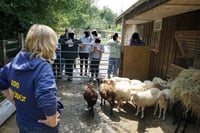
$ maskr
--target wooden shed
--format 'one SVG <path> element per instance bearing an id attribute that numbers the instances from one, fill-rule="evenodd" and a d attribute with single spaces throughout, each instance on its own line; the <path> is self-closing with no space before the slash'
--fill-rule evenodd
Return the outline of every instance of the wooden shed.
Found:
<path id="1" fill-rule="evenodd" d="M 182 68 L 188 68 L 192 67 L 196 68 L 200 68 L 200 0 L 140 0 L 133 5 L 120 15 L 116 18 L 116 23 L 122 25 L 122 68 L 121 75 L 126 76 L 130 78 L 134 78 L 143 80 L 147 79 L 151 79 L 156 76 L 166 79 L 168 76 L 172 76 L 177 74 Z M 139 48 L 126 45 L 129 39 L 130 39 L 133 32 L 138 32 L 143 41 L 146 43 L 146 51 L 142 50 L 135 50 Z M 142 59 L 138 62 L 132 58 Z"/>

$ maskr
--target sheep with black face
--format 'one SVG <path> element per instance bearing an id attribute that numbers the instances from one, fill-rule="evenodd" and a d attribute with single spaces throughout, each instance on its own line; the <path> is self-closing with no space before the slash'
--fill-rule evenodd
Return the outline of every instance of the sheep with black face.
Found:
<path id="1" fill-rule="evenodd" d="M 179 128 L 180 128 L 182 120 L 183 121 L 185 122 L 184 125 L 182 132 L 183 133 L 184 133 L 187 126 L 191 121 L 194 116 L 191 110 L 192 109 L 189 109 L 185 108 L 185 107 L 179 99 L 177 102 L 176 100 L 173 104 L 172 110 L 173 116 L 173 124 L 174 126 L 177 122 L 178 123 L 176 129 L 175 128 L 175 133 L 177 133 Z"/>

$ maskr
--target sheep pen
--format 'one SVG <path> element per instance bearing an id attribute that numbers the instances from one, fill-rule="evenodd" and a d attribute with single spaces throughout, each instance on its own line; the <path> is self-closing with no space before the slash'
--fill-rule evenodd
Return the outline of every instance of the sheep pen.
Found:
<path id="1" fill-rule="evenodd" d="M 182 70 L 172 83 L 170 87 L 171 89 L 171 94 L 172 102 L 179 100 L 181 100 L 183 104 L 186 108 L 191 109 L 195 115 L 199 118 L 200 118 L 200 111 L 199 113 L 200 107 L 200 70 L 198 69 L 184 69 L 186 70 Z"/>
<path id="2" fill-rule="evenodd" d="M 70 82 L 64 79 L 60 79 L 56 81 L 58 86 L 58 96 L 60 100 L 63 104 L 65 108 L 62 111 L 60 119 L 60 133 L 148 133 L 171 133 L 175 130 L 176 126 L 172 125 L 172 120 L 173 122 L 172 116 L 168 111 L 166 114 L 166 120 L 164 121 L 155 117 L 152 113 L 155 107 L 150 107 L 145 109 L 145 118 L 141 119 L 133 115 L 137 110 L 130 104 L 124 104 L 121 111 L 117 110 L 116 105 L 113 109 L 113 116 L 110 115 L 110 107 L 108 103 L 105 106 L 107 107 L 101 111 L 100 100 L 100 95 L 98 98 L 97 103 L 94 107 L 94 117 L 88 116 L 88 110 L 85 110 L 86 106 L 86 102 L 83 97 L 83 89 L 88 82 L 88 80 L 74 80 Z M 0 128 L 0 133 L 17 133 L 18 129 L 17 128 L 15 119 L 17 115 L 13 114 Z M 199 130 L 195 129 L 193 125 L 189 124 L 185 132 L 194 133 L 199 133 Z M 97 88 L 97 84 L 96 85 Z"/>

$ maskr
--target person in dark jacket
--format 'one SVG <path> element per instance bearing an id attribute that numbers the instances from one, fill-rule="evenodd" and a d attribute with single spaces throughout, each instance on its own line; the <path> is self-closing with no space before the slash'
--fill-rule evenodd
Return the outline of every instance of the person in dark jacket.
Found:
<path id="1" fill-rule="evenodd" d="M 59 131 L 58 127 L 59 117 L 60 114 L 57 110 L 57 106 L 58 100 L 56 96 L 57 88 L 51 65 L 54 59 L 57 41 L 57 36 L 53 29 L 45 25 L 35 24 L 29 29 L 25 42 L 25 50 L 20 51 L 14 58 L 13 60 L 0 69 L 0 91 L 4 91 L 3 92 L 11 102 L 15 104 L 16 110 L 16 122 L 18 126 L 20 133 L 34 133 L 38 132 L 42 133 L 46 132 L 51 133 L 58 133 Z M 12 89 L 12 96 L 11 94 L 8 88 Z"/>
<path id="2" fill-rule="evenodd" d="M 65 43 L 61 43 L 61 51 L 62 49 L 61 57 L 64 59 L 65 63 L 65 75 L 68 75 L 68 81 L 72 81 L 73 71 L 74 64 L 75 60 L 78 56 L 78 48 L 80 43 L 82 43 L 82 42 L 76 39 L 74 39 L 74 34 L 75 33 L 72 32 L 68 33 L 68 37 L 70 37 L 63 42 Z"/>
<path id="3" fill-rule="evenodd" d="M 132 46 L 144 46 L 145 44 L 140 38 L 139 33 L 135 32 L 132 34 L 131 40 L 130 38 L 129 45 Z"/>
<path id="4" fill-rule="evenodd" d="M 67 39 L 68 37 L 68 33 L 71 32 L 67 29 L 69 28 L 65 28 L 65 33 L 61 35 L 58 41 L 60 43 L 61 43 Z"/>

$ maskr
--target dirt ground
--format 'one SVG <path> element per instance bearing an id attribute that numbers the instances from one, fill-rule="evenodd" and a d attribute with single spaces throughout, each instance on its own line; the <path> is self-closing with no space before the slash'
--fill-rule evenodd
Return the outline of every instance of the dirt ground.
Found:
<path id="1" fill-rule="evenodd" d="M 94 108 L 95 113 L 93 118 L 89 116 L 86 109 L 87 105 L 84 99 L 82 94 L 84 86 L 86 85 L 88 81 L 87 79 L 83 79 L 70 82 L 64 79 L 60 80 L 57 80 L 58 90 L 58 96 L 66 108 L 62 111 L 60 125 L 60 133 L 173 133 L 176 127 L 175 125 L 172 125 L 172 114 L 168 111 L 166 115 L 166 120 L 164 121 L 152 115 L 153 113 L 153 107 L 149 107 L 145 109 L 145 117 L 142 119 L 139 118 L 139 116 L 134 116 L 136 109 L 130 104 L 124 104 L 121 110 L 119 111 L 114 107 L 114 115 L 110 117 L 109 110 L 109 106 L 107 102 L 105 108 L 101 109 L 100 104 L 100 96 L 98 97 L 98 101 Z M 0 133 L 18 133 L 17 127 L 15 123 L 15 113 L 0 127 Z M 191 124 L 189 124 L 185 132 L 188 133 L 198 133 L 197 129 Z M 181 128 L 180 130 L 182 130 L 182 126 Z"/>

